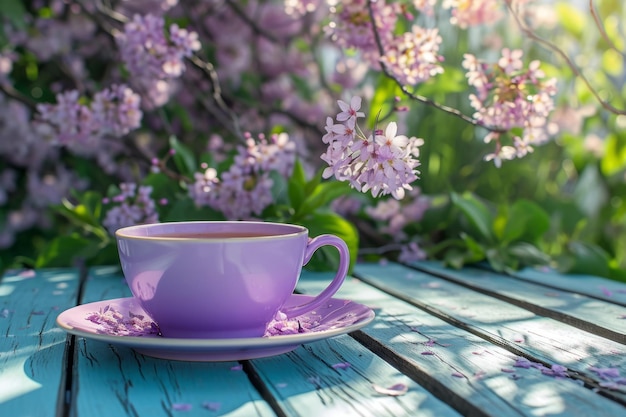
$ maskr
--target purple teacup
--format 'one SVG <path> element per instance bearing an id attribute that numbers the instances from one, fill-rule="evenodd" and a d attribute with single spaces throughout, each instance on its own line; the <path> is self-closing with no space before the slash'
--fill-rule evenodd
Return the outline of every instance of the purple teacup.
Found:
<path id="1" fill-rule="evenodd" d="M 344 241 L 335 235 L 322 235 L 309 240 L 307 228 L 297 225 L 263 222 L 237 221 L 200 221 L 161 223 L 134 226 L 118 229 L 116 236 L 122 269 L 132 294 L 157 323 L 165 337 L 178 338 L 231 338 L 263 336 L 269 323 L 280 310 L 289 317 L 294 317 L 314 310 L 334 295 L 344 281 L 349 265 L 349 251 Z M 302 268 L 318 248 L 325 245 L 335 246 L 341 255 L 338 271 L 328 287 L 306 304 L 287 308 L 282 308 L 296 287 Z"/>

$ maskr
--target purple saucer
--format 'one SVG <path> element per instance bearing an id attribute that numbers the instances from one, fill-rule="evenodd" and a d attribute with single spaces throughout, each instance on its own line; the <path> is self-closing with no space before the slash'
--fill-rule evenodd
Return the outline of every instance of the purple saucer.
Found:
<path id="1" fill-rule="evenodd" d="M 286 321 L 271 322 L 265 337 L 220 339 L 183 339 L 162 337 L 158 333 L 158 328 L 134 298 L 119 298 L 76 306 L 61 313 L 56 320 L 58 326 L 71 334 L 108 343 L 129 347 L 145 355 L 165 359 L 192 361 L 225 361 L 249 359 L 276 355 L 292 351 L 300 345 L 352 332 L 370 323 L 374 318 L 374 312 L 366 306 L 349 300 L 333 298 L 314 312 L 305 314 Z M 285 306 L 303 304 L 314 297 L 303 295 L 292 295 Z"/>

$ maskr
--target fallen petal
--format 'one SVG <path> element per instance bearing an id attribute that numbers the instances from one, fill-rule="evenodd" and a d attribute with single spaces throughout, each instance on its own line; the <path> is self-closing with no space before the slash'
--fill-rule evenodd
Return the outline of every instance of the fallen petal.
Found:
<path id="1" fill-rule="evenodd" d="M 350 367 L 351 366 L 350 363 L 346 362 L 340 362 L 342 363 L 337 363 L 332 365 L 332 368 L 337 369 L 346 369 Z"/>
<path id="2" fill-rule="evenodd" d="M 192 405 L 187 403 L 173 403 L 172 405 L 172 409 L 175 411 L 189 411 L 192 409 Z"/>
<path id="3" fill-rule="evenodd" d="M 221 403 L 217 402 L 209 402 L 207 401 L 202 403 L 202 407 L 208 410 L 213 411 L 219 411 L 219 410 L 221 407 Z"/>
<path id="4" fill-rule="evenodd" d="M 380 394 L 392 396 L 398 396 L 403 395 L 408 392 L 408 385 L 401 383 L 397 383 L 387 388 L 383 387 L 373 384 L 372 386 L 375 391 Z"/>

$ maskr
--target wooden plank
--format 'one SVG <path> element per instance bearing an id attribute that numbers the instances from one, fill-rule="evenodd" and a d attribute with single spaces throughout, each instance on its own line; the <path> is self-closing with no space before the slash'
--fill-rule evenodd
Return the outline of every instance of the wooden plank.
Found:
<path id="1" fill-rule="evenodd" d="M 357 272 L 369 282 L 432 313 L 459 327 L 464 328 L 513 352 L 543 363 L 564 365 L 582 377 L 585 382 L 597 387 L 602 383 L 592 368 L 616 368 L 622 375 L 626 375 L 626 362 L 624 346 L 615 342 L 545 317 L 538 316 L 529 311 L 439 278 L 395 264 L 390 264 L 384 267 L 376 265 L 358 265 Z M 612 391 L 606 394 L 624 402 L 625 396 L 623 391 Z"/>
<path id="2" fill-rule="evenodd" d="M 544 315 L 626 345 L 626 307 L 569 291 L 554 289 L 549 289 L 539 284 L 528 282 L 487 270 L 468 267 L 460 270 L 446 268 L 437 262 L 423 262 L 413 265 L 418 269 L 458 283 L 470 288 L 492 295 L 539 314 Z"/>
<path id="3" fill-rule="evenodd" d="M 253 360 L 249 362 L 250 373 L 257 376 L 283 411 L 284 415 L 293 416 L 339 416 L 343 417 L 360 416 L 392 417 L 413 416 L 460 417 L 460 414 L 347 335 L 305 345 L 289 353 L 272 357 Z M 381 394 L 375 387 L 387 388 L 397 384 L 405 384 L 409 390 L 404 395 L 396 396 Z"/>
<path id="4" fill-rule="evenodd" d="M 203 363 L 161 360 L 144 356 L 130 349 L 84 339 L 77 338 L 72 406 L 72 415 L 94 417 L 148 416 L 153 417 L 174 415 L 183 410 L 186 417 L 212 415 L 216 414 L 235 417 L 260 416 L 275 416 L 274 412 L 254 387 L 237 362 Z M 99 268 L 91 271 L 84 289 L 82 303 L 128 296 L 129 291 L 117 269 Z"/>
<path id="5" fill-rule="evenodd" d="M 79 282 L 79 272 L 74 269 L 56 269 L 38 272 L 26 271 L 7 273 L 0 282 L 0 416 L 55 416 L 57 412 L 62 412 L 64 407 L 65 379 L 66 368 L 64 358 L 67 335 L 55 325 L 56 316 L 62 311 L 76 305 Z"/>
<path id="6" fill-rule="evenodd" d="M 556 289 L 582 294 L 614 303 L 626 306 L 626 283 L 610 280 L 605 278 L 587 275 L 573 275 L 562 274 L 552 269 L 546 268 L 536 269 L 530 268 L 526 268 L 522 270 L 514 272 L 513 276 L 517 278 L 536 283 Z"/>
<path id="7" fill-rule="evenodd" d="M 437 278 L 406 269 L 392 271 L 373 266 L 364 273 L 360 264 L 355 270 L 386 290 L 417 300 L 419 308 L 380 291 L 359 280 L 347 280 L 337 295 L 376 307 L 377 317 L 372 324 L 353 334 L 355 338 L 465 416 L 531 416 L 552 414 L 573 416 L 604 415 L 609 416 L 622 415 L 625 407 L 582 386 L 575 380 L 576 374 L 570 373 L 574 378 L 555 378 L 544 375 L 535 368 L 513 368 L 517 354 L 524 353 L 535 360 L 547 360 L 545 364 L 555 363 L 551 358 L 564 359 L 552 350 L 533 357 L 534 352 L 522 346 L 518 349 L 510 349 L 500 334 L 501 329 L 509 333 L 507 326 L 514 324 L 501 321 L 491 313 L 484 321 L 493 323 L 485 331 L 461 320 L 452 324 L 438 316 L 436 308 L 427 308 L 428 304 L 437 305 L 455 304 L 461 314 L 474 314 L 470 305 L 457 302 L 449 292 L 442 293 L 434 283 L 453 285 Z M 316 293 L 325 286 L 331 277 L 327 274 L 308 273 L 304 273 L 297 288 L 304 293 Z M 474 294 L 483 302 L 490 297 L 460 288 L 461 300 Z M 536 317 L 527 311 L 511 306 L 521 314 L 520 319 L 530 321 Z M 403 284 L 408 272 L 423 277 Z M 577 358 L 565 362 L 569 367 L 576 365 Z M 573 342 L 571 348 L 579 354 L 580 346 Z M 513 379 L 508 371 L 515 371 Z M 470 307 L 469 311 L 460 307 Z M 590 349 L 584 355 L 589 356 Z"/>

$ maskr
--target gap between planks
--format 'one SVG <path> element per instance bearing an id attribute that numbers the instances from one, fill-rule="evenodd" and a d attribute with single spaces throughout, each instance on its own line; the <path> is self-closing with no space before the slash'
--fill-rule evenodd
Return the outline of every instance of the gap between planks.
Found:
<path id="1" fill-rule="evenodd" d="M 626 344 L 626 335 L 588 321 L 582 320 L 562 312 L 540 306 L 536 304 L 512 297 L 506 295 L 454 277 L 448 274 L 426 267 L 421 267 L 417 265 L 400 264 L 407 268 L 431 275 L 479 293 L 484 294 L 524 309 L 538 315 L 550 318 L 613 341 L 622 344 Z M 547 288 L 551 288 L 542 284 L 511 277 L 525 283 Z M 598 297 L 590 297 L 586 294 L 581 294 L 583 296 L 596 299 Z M 572 292 L 561 288 L 558 291 Z M 600 298 L 600 301 L 607 302 L 606 300 Z"/>
<path id="2" fill-rule="evenodd" d="M 74 371 L 76 362 L 77 348 L 75 335 L 67 334 L 66 338 L 65 349 L 63 357 L 64 368 L 59 387 L 56 415 L 58 417 L 71 417 L 73 405 L 76 398 L 73 390 L 74 378 Z M 79 280 L 75 304 L 79 305 L 83 297 L 84 288 L 88 277 L 88 268 L 83 264 L 78 267 Z"/>
<path id="3" fill-rule="evenodd" d="M 507 342 L 484 333 L 470 325 L 428 304 L 420 302 L 402 293 L 380 285 L 354 270 L 352 276 L 383 292 L 412 305 L 442 320 L 451 325 L 461 329 L 502 348 L 516 355 L 544 365 L 550 368 L 550 364 L 543 360 L 527 354 Z M 426 388 L 439 398 L 444 400 L 450 396 L 457 396 L 443 385 L 443 392 L 439 392 L 440 383 L 430 378 L 425 374 L 414 367 L 407 361 L 383 344 L 359 330 L 350 334 L 355 340 L 416 381 L 421 384 L 427 383 Z M 626 399 L 618 394 L 614 394 L 612 391 L 603 389 L 596 380 L 580 372 L 568 369 L 568 375 L 573 379 L 582 381 L 585 388 L 595 390 L 597 394 L 601 395 L 626 407 Z M 475 289 L 455 280 L 440 276 L 429 271 L 412 268 L 446 280 L 470 289 Z M 457 409 L 460 413 L 464 414 L 472 410 L 465 410 Z M 491 293 L 484 291 L 476 291 L 491 296 Z M 510 301 L 501 297 L 493 297 L 505 301 Z M 474 416 L 483 416 L 486 414 L 470 414 Z M 431 391 L 431 386 L 436 387 L 435 391 Z M 456 408 L 456 404 L 452 407 Z"/>
<path id="4" fill-rule="evenodd" d="M 273 395 L 258 373 L 251 364 L 249 360 L 238 361 L 243 366 L 243 370 L 246 374 L 253 387 L 258 391 L 262 399 L 266 401 L 277 416 L 278 417 L 289 417 L 284 411 L 277 400 Z"/>

